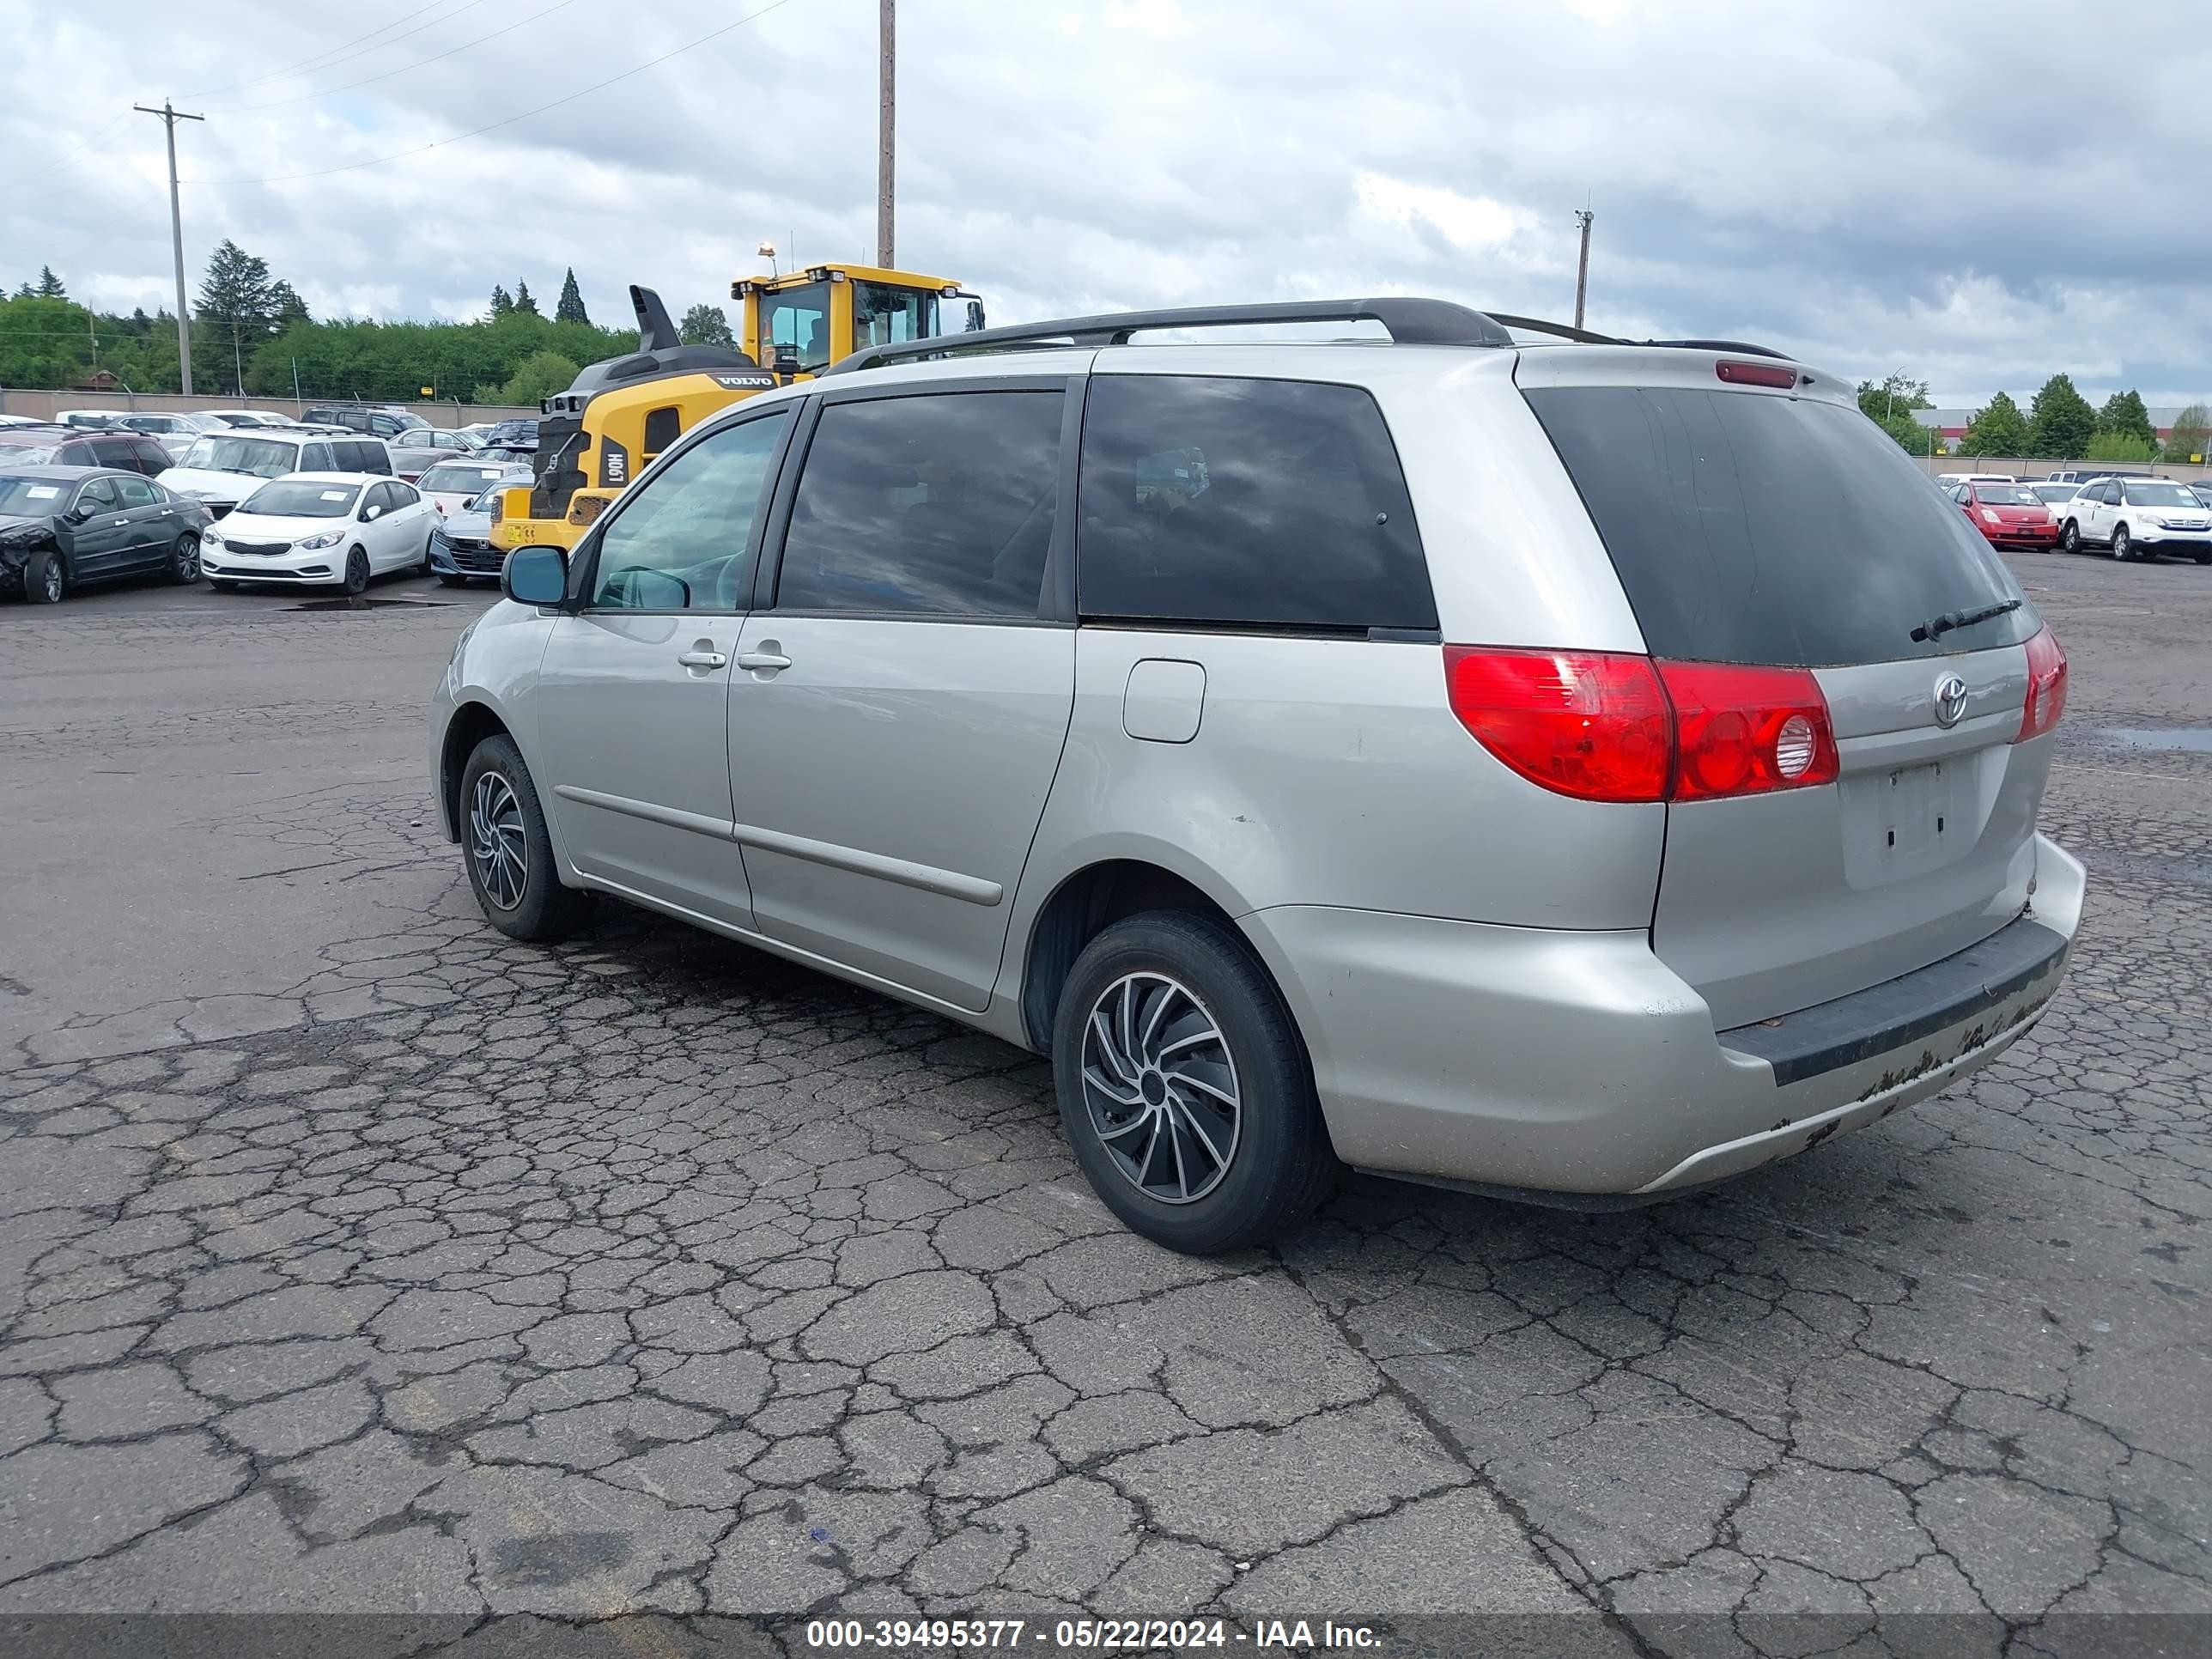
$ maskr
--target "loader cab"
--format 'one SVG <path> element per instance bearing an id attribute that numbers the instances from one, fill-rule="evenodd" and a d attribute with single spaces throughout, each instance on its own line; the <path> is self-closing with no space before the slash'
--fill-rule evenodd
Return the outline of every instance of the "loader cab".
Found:
<path id="1" fill-rule="evenodd" d="M 784 381 L 817 375 L 837 360 L 866 345 L 896 343 L 983 328 L 983 302 L 948 279 L 855 264 L 811 266 L 781 277 L 741 279 L 732 285 L 732 295 L 744 307 L 739 345 Z"/>

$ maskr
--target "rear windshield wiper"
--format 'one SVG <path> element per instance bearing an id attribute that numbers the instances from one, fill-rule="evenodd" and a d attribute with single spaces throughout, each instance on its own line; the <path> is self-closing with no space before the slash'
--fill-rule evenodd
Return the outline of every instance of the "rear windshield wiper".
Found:
<path id="1" fill-rule="evenodd" d="M 1916 642 L 1930 641 L 1948 632 L 2006 615 L 2021 608 L 2024 601 L 2019 599 L 2009 599 L 1978 607 L 1941 614 L 1917 626 L 1911 632 L 1910 638 Z"/>

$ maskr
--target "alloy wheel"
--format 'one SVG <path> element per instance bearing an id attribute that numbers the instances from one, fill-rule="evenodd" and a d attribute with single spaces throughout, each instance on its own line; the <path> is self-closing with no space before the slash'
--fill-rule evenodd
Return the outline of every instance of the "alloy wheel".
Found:
<path id="1" fill-rule="evenodd" d="M 64 583 L 64 571 L 58 557 L 50 556 L 46 562 L 43 574 L 42 591 L 45 603 L 58 603 L 63 596 Z"/>
<path id="2" fill-rule="evenodd" d="M 1147 971 L 1124 975 L 1097 997 L 1087 1019 L 1080 1065 L 1084 1099 L 1093 1130 L 1124 1178 L 1143 1194 L 1170 1204 L 1188 1204 L 1207 1195 L 1225 1176 L 1236 1155 L 1241 1127 L 1241 1096 L 1235 1060 L 1217 1020 L 1188 988 L 1164 974 Z"/>
<path id="3" fill-rule="evenodd" d="M 199 544 L 198 538 L 188 534 L 179 538 L 174 556 L 174 576 L 180 584 L 196 582 L 200 577 Z"/>
<path id="4" fill-rule="evenodd" d="M 474 787 L 470 817 L 470 853 L 483 892 L 499 910 L 513 910 L 520 902 L 527 883 L 527 836 L 521 805 L 509 781 L 496 770 L 486 770 L 478 776 Z"/>
<path id="5" fill-rule="evenodd" d="M 2116 561 L 2124 562 L 2131 557 L 2130 539 L 2126 527 L 2123 526 L 2115 529 L 2111 546 L 2112 556 Z"/>

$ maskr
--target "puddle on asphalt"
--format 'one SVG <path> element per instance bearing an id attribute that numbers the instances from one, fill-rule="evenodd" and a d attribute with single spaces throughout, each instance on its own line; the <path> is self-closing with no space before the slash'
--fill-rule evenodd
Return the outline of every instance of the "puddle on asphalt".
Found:
<path id="1" fill-rule="evenodd" d="M 2132 748 L 2212 753 L 2212 728 L 2103 728 L 2097 733 L 2101 738 Z"/>
<path id="2" fill-rule="evenodd" d="M 450 608 L 449 602 L 432 600 L 353 598 L 336 598 L 302 602 L 286 608 L 296 611 L 325 611 L 388 608 L 423 609 Z"/>

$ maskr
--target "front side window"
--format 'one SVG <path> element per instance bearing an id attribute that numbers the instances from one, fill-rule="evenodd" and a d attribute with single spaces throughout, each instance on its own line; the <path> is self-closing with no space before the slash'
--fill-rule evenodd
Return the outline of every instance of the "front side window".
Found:
<path id="1" fill-rule="evenodd" d="M 589 604 L 596 609 L 740 611 L 749 607 L 752 575 L 751 537 L 767 492 L 775 454 L 792 416 L 789 408 L 715 432 L 674 458 L 623 502 L 600 534 Z"/>
<path id="2" fill-rule="evenodd" d="M 1033 618 L 1037 613 L 1055 512 L 1063 394 L 1056 390 L 947 393 L 832 404 L 823 409 L 797 487 L 777 586 L 777 609 Z"/>
<path id="3" fill-rule="evenodd" d="M 871 345 L 910 342 L 938 334 L 938 295 L 929 291 L 859 281 L 852 285 L 854 310 L 854 349 Z"/>
<path id="4" fill-rule="evenodd" d="M 1373 398 L 1359 387 L 1277 380 L 1136 374 L 1094 376 L 1084 422 L 1078 550 L 1078 605 L 1085 617 L 1303 630 L 1432 629 L 1438 623 L 1419 535 L 1395 449 Z"/>
<path id="5" fill-rule="evenodd" d="M 763 350 L 770 362 L 786 349 L 796 354 L 800 369 L 811 373 L 825 368 L 830 361 L 830 285 L 823 281 L 761 295 Z"/>
<path id="6" fill-rule="evenodd" d="M 114 479 L 102 477 L 88 481 L 80 491 L 76 505 L 80 511 L 88 510 L 103 512 L 120 510 L 121 502 L 116 490 Z"/>

